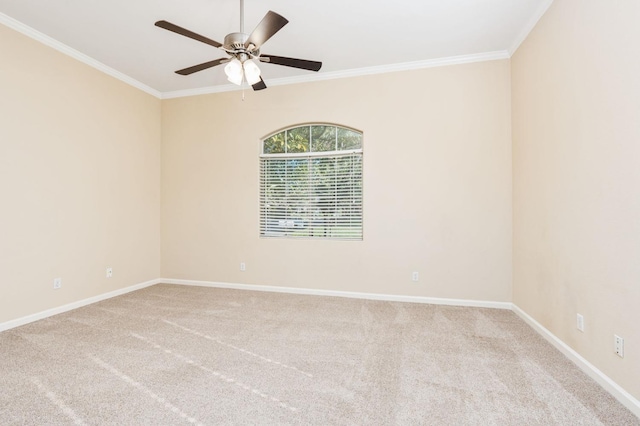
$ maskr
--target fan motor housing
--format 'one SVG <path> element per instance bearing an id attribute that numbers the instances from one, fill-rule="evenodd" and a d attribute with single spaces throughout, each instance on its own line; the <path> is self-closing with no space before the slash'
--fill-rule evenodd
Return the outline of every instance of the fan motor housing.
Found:
<path id="1" fill-rule="evenodd" d="M 224 48 L 231 50 L 237 50 L 241 51 L 245 50 L 244 44 L 248 38 L 248 35 L 240 32 L 234 32 L 236 33 L 231 33 L 225 36 L 224 41 Z"/>

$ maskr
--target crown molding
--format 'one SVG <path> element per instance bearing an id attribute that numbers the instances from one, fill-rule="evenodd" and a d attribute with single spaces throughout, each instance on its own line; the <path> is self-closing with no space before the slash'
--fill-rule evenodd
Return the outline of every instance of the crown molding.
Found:
<path id="1" fill-rule="evenodd" d="M 311 74 L 268 80 L 268 86 L 275 86 L 295 84 L 345 78 L 422 69 L 487 61 L 506 59 L 511 58 L 507 50 L 440 58 L 370 67 L 323 73 Z M 168 92 L 164 92 L 160 95 L 162 99 L 168 99 L 233 91 L 242 90 L 244 87 L 232 85 L 224 85 Z"/>
<path id="2" fill-rule="evenodd" d="M 228 92 L 244 90 L 252 90 L 244 81 L 242 86 L 232 85 L 234 84 L 228 84 L 220 86 L 210 86 L 206 87 L 189 89 L 166 92 L 162 92 L 160 96 L 161 99 L 170 99 L 194 96 L 209 94 Z M 269 86 L 272 86 L 271 81 Z"/>
<path id="3" fill-rule="evenodd" d="M 552 4 L 554 0 L 545 0 L 535 14 L 530 20 L 527 24 L 522 30 L 516 38 L 511 46 L 508 50 L 509 58 L 513 55 L 528 36 L 533 29 Z"/>
<path id="4" fill-rule="evenodd" d="M 96 69 L 127 84 L 145 92 L 157 98 L 161 99 L 161 92 L 150 87 L 88 56 L 38 31 L 0 12 L 0 23 L 18 32 L 44 44 L 83 63 Z"/>

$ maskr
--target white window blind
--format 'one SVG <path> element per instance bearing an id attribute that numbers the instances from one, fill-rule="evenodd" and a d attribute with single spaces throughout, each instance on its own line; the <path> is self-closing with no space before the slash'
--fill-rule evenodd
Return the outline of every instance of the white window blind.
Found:
<path id="1" fill-rule="evenodd" d="M 323 125 L 315 126 L 307 126 L 302 139 L 298 138 L 301 128 L 289 129 L 264 140 L 260 162 L 260 234 L 264 237 L 287 237 L 324 238 L 362 240 L 362 162 L 363 158 L 361 134 L 352 130 Z M 313 149 L 325 149 L 320 152 Z"/>

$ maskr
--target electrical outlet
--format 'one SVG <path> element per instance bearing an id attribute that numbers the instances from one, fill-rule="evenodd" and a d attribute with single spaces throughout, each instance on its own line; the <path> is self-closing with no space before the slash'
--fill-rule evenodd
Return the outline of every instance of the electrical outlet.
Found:
<path id="1" fill-rule="evenodd" d="M 106 270 L 106 276 L 107 278 L 111 278 L 113 274 L 113 271 L 111 267 L 107 267 Z"/>
<path id="2" fill-rule="evenodd" d="M 622 358 L 624 357 L 624 339 L 618 335 L 614 335 L 614 350 L 617 355 Z"/>
<path id="3" fill-rule="evenodd" d="M 56 289 L 60 289 L 62 285 L 62 281 L 61 278 L 55 278 L 53 282 L 53 288 Z"/>
<path id="4" fill-rule="evenodd" d="M 579 314 L 577 314 L 577 329 L 582 332 L 584 332 L 584 319 L 583 315 Z"/>
<path id="5" fill-rule="evenodd" d="M 244 271 L 242 272 L 246 271 L 246 264 L 243 262 L 241 262 L 240 265 L 240 271 Z"/>
<path id="6" fill-rule="evenodd" d="M 414 271 L 412 274 L 412 281 L 417 282 L 419 279 L 419 273 Z"/>

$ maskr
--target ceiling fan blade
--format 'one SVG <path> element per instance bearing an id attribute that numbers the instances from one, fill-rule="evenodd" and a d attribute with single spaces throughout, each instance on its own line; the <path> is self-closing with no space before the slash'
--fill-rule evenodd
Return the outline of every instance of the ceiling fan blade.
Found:
<path id="1" fill-rule="evenodd" d="M 267 87 L 262 77 L 260 77 L 260 81 L 252 86 L 253 90 L 256 91 L 266 89 Z"/>
<path id="2" fill-rule="evenodd" d="M 249 48 L 251 44 L 257 49 L 289 22 L 287 19 L 276 13 L 269 10 L 268 12 L 262 20 L 256 27 L 245 42 L 245 48 Z"/>
<path id="3" fill-rule="evenodd" d="M 223 45 L 216 41 L 203 36 L 181 27 L 164 20 L 155 22 L 155 26 L 159 27 L 176 33 L 215 47 L 220 47 Z"/>
<path id="4" fill-rule="evenodd" d="M 315 71 L 319 71 L 322 65 L 322 62 L 300 59 L 292 58 L 270 55 L 262 54 L 259 59 L 264 62 L 279 65 L 297 68 L 306 70 Z"/>
<path id="5" fill-rule="evenodd" d="M 207 62 L 186 68 L 176 71 L 174 71 L 178 74 L 183 75 L 188 75 L 222 64 L 229 61 L 229 58 L 220 58 L 215 60 Z"/>

